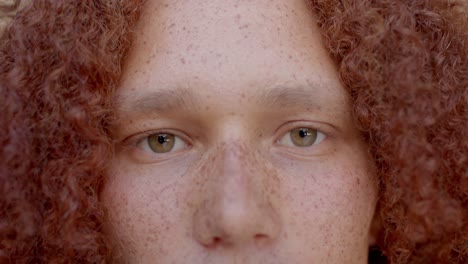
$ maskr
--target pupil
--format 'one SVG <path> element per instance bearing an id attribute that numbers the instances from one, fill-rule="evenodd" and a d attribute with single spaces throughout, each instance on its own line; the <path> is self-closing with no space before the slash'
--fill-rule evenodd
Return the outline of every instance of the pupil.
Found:
<path id="1" fill-rule="evenodd" d="M 161 135 L 158 136 L 158 141 L 160 144 L 164 144 L 166 141 L 166 140 L 165 136 Z"/>
<path id="2" fill-rule="evenodd" d="M 306 137 L 308 134 L 308 130 L 306 129 L 303 129 L 299 130 L 299 136 L 302 138 Z"/>

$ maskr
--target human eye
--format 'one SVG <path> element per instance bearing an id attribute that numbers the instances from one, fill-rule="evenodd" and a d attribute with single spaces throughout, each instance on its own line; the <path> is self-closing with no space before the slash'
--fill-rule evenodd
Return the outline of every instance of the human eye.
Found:
<path id="1" fill-rule="evenodd" d="M 298 127 L 300 128 L 295 128 L 288 131 L 278 140 L 278 144 L 290 147 L 297 147 L 304 148 L 319 144 L 326 138 L 325 134 L 318 130 L 310 127 Z"/>
<path id="2" fill-rule="evenodd" d="M 175 130 L 159 130 L 153 131 L 142 132 L 126 138 L 120 144 L 121 148 L 118 148 L 118 152 L 127 155 L 135 162 L 140 163 L 157 163 L 171 159 L 183 154 L 187 150 L 191 147 L 191 142 L 189 137 L 185 133 Z"/>
<path id="3" fill-rule="evenodd" d="M 139 149 L 147 153 L 162 154 L 167 153 L 176 152 L 185 148 L 189 145 L 182 139 L 180 137 L 170 133 L 154 133 L 146 136 L 139 140 L 136 145 Z"/>

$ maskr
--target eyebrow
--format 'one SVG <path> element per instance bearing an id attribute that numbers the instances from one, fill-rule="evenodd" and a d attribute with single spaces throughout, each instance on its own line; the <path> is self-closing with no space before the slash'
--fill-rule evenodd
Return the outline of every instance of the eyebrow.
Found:
<path id="1" fill-rule="evenodd" d="M 310 88 L 307 89 L 303 86 L 297 85 L 295 86 L 276 86 L 270 89 L 264 90 L 260 90 L 260 93 L 256 95 L 256 100 L 262 105 L 266 107 L 280 108 L 293 107 L 300 107 L 320 109 L 320 98 L 316 96 L 312 96 L 317 89 L 317 87 L 312 89 Z"/>
<path id="2" fill-rule="evenodd" d="M 115 104 L 121 112 L 133 112 L 131 113 L 140 112 L 166 112 L 172 109 L 178 108 L 184 110 L 193 110 L 199 107 L 198 98 L 193 92 L 194 91 L 184 88 L 176 88 L 174 89 L 158 90 L 143 94 L 143 95 L 130 96 L 126 95 L 122 96 L 117 96 L 114 101 Z"/>
<path id="3" fill-rule="evenodd" d="M 128 113 L 145 113 L 150 112 L 163 113 L 176 109 L 184 111 L 195 111 L 201 109 L 200 96 L 191 89 L 177 87 L 173 89 L 162 89 L 139 95 L 131 96 L 126 95 L 116 96 L 114 103 L 117 105 L 119 112 Z M 320 97 L 313 96 L 315 89 L 307 88 L 301 85 L 291 86 L 280 85 L 269 89 L 259 89 L 252 95 L 256 103 L 266 108 L 284 108 L 301 107 L 307 110 L 312 109 L 320 109 Z"/>

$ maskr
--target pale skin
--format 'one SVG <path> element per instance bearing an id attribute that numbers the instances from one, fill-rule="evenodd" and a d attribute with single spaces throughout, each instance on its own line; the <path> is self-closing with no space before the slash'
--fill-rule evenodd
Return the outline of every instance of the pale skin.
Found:
<path id="1" fill-rule="evenodd" d="M 336 67 L 327 54 L 312 12 L 302 0 L 240 1 L 174 1 L 152 0 L 147 2 L 135 32 L 135 40 L 125 61 L 121 84 L 115 98 L 117 120 L 112 132 L 116 142 L 116 150 L 101 197 L 108 210 L 108 223 L 106 231 L 115 243 L 117 260 L 126 263 L 367 263 L 368 249 L 373 240 L 370 230 L 377 200 L 377 182 L 367 148 L 353 122 L 349 99 L 338 77 Z"/>

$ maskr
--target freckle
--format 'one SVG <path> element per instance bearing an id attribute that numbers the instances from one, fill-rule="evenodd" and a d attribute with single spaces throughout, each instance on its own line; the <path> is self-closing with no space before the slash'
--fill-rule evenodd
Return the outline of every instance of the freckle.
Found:
<path id="1" fill-rule="evenodd" d="M 291 59 L 292 59 L 292 55 L 289 55 L 288 58 Z"/>
<path id="2" fill-rule="evenodd" d="M 210 108 L 211 107 L 207 106 L 205 108 L 206 111 L 210 110 Z"/>
<path id="3" fill-rule="evenodd" d="M 149 64 L 150 62 L 149 58 L 147 61 L 146 59 L 146 64 Z"/>
<path id="4" fill-rule="evenodd" d="M 356 180 L 357 185 L 360 185 L 360 179 L 358 177 Z"/>
<path id="5" fill-rule="evenodd" d="M 184 58 L 181 58 L 180 61 L 184 64 L 186 64 L 186 62 Z"/>
<path id="6" fill-rule="evenodd" d="M 143 44 L 146 45 L 148 43 L 145 41 L 143 41 Z"/>
<path id="7" fill-rule="evenodd" d="M 243 25 L 242 25 L 238 28 L 240 29 L 244 29 L 249 27 L 249 24 L 245 24 Z"/>

